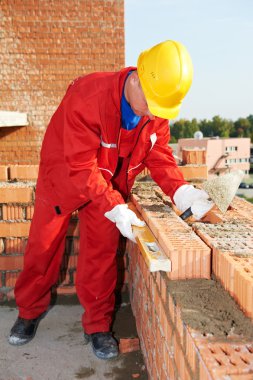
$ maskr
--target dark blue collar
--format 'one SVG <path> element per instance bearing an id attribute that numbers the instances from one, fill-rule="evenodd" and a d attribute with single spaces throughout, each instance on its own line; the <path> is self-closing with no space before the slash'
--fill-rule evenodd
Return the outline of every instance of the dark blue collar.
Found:
<path id="1" fill-rule="evenodd" d="M 137 116 L 133 111 L 126 99 L 124 93 L 124 88 L 121 100 L 121 114 L 122 128 L 127 130 L 131 130 L 135 128 L 138 124 L 141 118 L 141 116 Z M 129 76 L 132 71 L 130 71 L 127 77 Z"/>

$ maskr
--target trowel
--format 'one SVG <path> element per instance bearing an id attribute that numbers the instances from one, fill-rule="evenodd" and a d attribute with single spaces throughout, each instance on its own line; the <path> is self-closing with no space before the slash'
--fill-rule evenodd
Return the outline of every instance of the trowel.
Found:
<path id="1" fill-rule="evenodd" d="M 223 175 L 207 181 L 202 184 L 202 189 L 208 193 L 209 197 L 223 214 L 226 212 L 235 195 L 244 176 L 244 172 L 242 170 L 238 170 Z M 184 220 L 193 215 L 191 208 L 189 208 L 181 214 L 180 218 Z"/>

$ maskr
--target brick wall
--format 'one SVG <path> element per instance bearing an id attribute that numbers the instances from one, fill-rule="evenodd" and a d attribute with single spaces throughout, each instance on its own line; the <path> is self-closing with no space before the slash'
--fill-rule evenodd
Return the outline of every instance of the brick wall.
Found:
<path id="1" fill-rule="evenodd" d="M 0 128 L 0 164 L 34 164 L 38 163 L 40 147 L 44 132 L 49 120 L 65 92 L 68 85 L 74 78 L 92 71 L 107 71 L 116 70 L 124 66 L 124 0 L 53 0 L 1 0 L 0 17 L 0 47 L 1 51 L 0 62 L 1 66 L 0 75 L 1 88 L 0 97 L 0 110 L 24 112 L 28 114 L 29 126 L 25 127 L 13 127 Z"/>
<path id="2" fill-rule="evenodd" d="M 253 304 L 252 300 L 253 288 L 253 226 L 252 222 L 253 205 L 239 198 L 234 199 L 231 207 L 224 216 L 217 209 L 215 213 L 221 217 L 218 224 L 186 223 L 178 217 L 169 197 L 165 196 L 154 183 L 140 182 L 133 189 L 132 201 L 152 232 L 162 250 L 171 261 L 172 267 L 170 272 L 150 272 L 138 245 L 128 241 L 126 251 L 128 255 L 124 255 L 124 240 L 122 240 L 117 257 L 118 267 L 118 290 L 126 289 L 128 283 L 131 302 L 136 320 L 138 334 L 147 369 L 151 380 L 253 380 Z M 38 166 L 2 166 L 0 170 L 1 183 L 0 190 L 0 301 L 13 298 L 13 289 L 18 275 L 23 265 L 23 256 L 33 212 L 35 182 Z M 75 294 L 75 279 L 79 240 L 78 216 L 75 212 L 69 227 L 66 242 L 65 254 L 63 259 L 57 292 L 61 294 Z M 201 324 L 207 328 L 205 332 L 190 323 L 187 315 L 188 311 L 195 315 L 201 315 Z M 222 302 L 217 306 L 218 318 L 213 316 L 214 309 L 208 309 L 209 303 L 214 296 Z M 192 293 L 191 287 L 197 295 L 190 305 L 184 305 L 183 295 Z M 209 321 L 213 318 L 219 329 L 209 330 Z M 224 320 L 229 322 L 229 329 L 219 334 Z M 219 283 L 219 293 L 210 293 L 211 288 L 218 286 Z M 205 303 L 199 307 L 198 299 L 204 295 Z M 237 302 L 231 312 L 229 306 L 233 298 Z M 215 279 L 211 279 L 211 273 L 215 275 Z M 244 320 L 241 315 L 250 317 Z M 241 322 L 243 327 L 238 331 Z"/>
<path id="3" fill-rule="evenodd" d="M 218 209 L 214 211 L 220 218 L 220 222 L 215 224 L 195 222 L 187 223 L 181 220 L 174 212 L 170 198 L 166 196 L 153 183 L 140 182 L 135 186 L 132 200 L 136 207 L 135 212 L 140 213 L 152 232 L 162 250 L 171 261 L 171 272 L 150 272 L 140 245 L 128 241 L 126 250 L 129 257 L 129 287 L 131 303 L 136 320 L 137 330 L 150 379 L 157 380 L 253 380 L 253 275 L 253 229 L 252 225 L 253 205 L 237 197 L 233 201 L 231 209 L 223 216 Z M 190 297 L 190 303 L 184 301 Z M 210 279 L 211 271 L 214 277 Z M 199 299 L 205 300 L 199 304 Z M 227 331 L 223 324 L 225 320 Z"/>
<path id="4" fill-rule="evenodd" d="M 13 298 L 13 289 L 19 274 L 23 267 L 23 259 L 34 209 L 35 189 L 38 170 L 38 165 L 10 165 L 8 166 L 0 165 L 0 303 Z M 57 293 L 67 295 L 76 293 L 75 286 L 77 260 L 79 249 L 79 225 L 78 214 L 76 211 L 72 216 L 68 229 L 65 246 L 65 252 L 63 258 L 58 282 Z M 121 239 L 119 244 L 117 257 L 118 277 L 116 290 L 118 296 L 125 291 L 128 278 L 127 262 L 124 254 L 125 248 L 125 239 Z"/>

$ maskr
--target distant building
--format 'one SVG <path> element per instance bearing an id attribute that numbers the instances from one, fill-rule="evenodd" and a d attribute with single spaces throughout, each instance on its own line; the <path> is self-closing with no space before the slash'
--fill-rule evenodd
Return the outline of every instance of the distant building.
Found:
<path id="1" fill-rule="evenodd" d="M 175 157 L 177 154 L 178 144 L 176 143 L 169 143 L 169 145 L 172 150 L 172 153 Z"/>
<path id="2" fill-rule="evenodd" d="M 250 172 L 252 172 L 253 168 L 253 144 L 250 144 Z"/>
<path id="3" fill-rule="evenodd" d="M 244 171 L 246 177 L 249 173 L 250 167 L 250 138 L 225 138 L 213 137 L 211 138 L 201 138 L 199 139 L 195 138 L 179 139 L 178 141 L 177 156 L 182 157 L 182 151 L 185 149 L 202 149 L 206 150 L 206 164 L 208 168 L 208 172 L 209 176 L 223 174 L 227 172 L 240 169 Z"/>

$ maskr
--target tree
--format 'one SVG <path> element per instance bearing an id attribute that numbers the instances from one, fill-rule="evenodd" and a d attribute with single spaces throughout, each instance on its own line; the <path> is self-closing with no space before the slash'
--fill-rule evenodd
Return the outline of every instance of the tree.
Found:
<path id="1" fill-rule="evenodd" d="M 234 131 L 236 136 L 239 137 L 250 137 L 253 130 L 251 130 L 251 123 L 249 119 L 247 118 L 239 118 L 234 124 Z"/>
<path id="2" fill-rule="evenodd" d="M 181 138 L 191 138 L 195 135 L 194 134 L 198 129 L 198 123 L 196 119 L 192 119 L 192 121 L 184 119 L 180 119 L 173 124 L 171 126 L 171 135 L 172 137 L 171 142 L 174 142 Z"/>
<path id="3" fill-rule="evenodd" d="M 195 132 L 199 130 L 203 133 L 204 137 L 210 137 L 217 136 L 226 138 L 233 137 L 250 137 L 253 143 L 253 115 L 250 115 L 246 118 L 240 118 L 234 122 L 228 119 L 224 119 L 217 115 L 210 120 L 202 119 L 204 120 L 197 121 L 197 119 L 188 120 L 186 119 L 181 119 L 177 121 L 171 125 L 171 142 L 177 142 L 178 139 L 183 138 L 192 138 Z"/>

